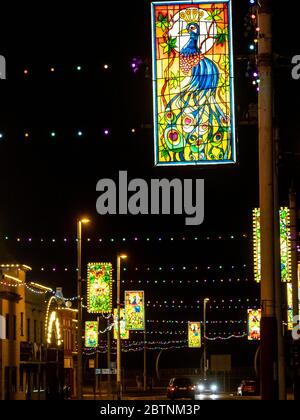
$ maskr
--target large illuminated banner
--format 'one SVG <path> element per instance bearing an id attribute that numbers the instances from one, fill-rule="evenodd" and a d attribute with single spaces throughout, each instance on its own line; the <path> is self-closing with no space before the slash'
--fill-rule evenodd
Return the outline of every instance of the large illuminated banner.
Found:
<path id="1" fill-rule="evenodd" d="M 256 340 L 260 340 L 260 328 L 261 316 L 261 312 L 260 308 L 259 310 L 248 309 L 248 340 L 252 341 Z"/>
<path id="2" fill-rule="evenodd" d="M 97 348 L 98 346 L 98 322 L 96 321 L 86 321 L 85 324 L 85 347 L 88 348 Z"/>
<path id="3" fill-rule="evenodd" d="M 201 0 L 203 1 L 161 2 L 152 2 L 153 87 L 154 107 L 155 164 L 168 166 L 177 165 L 199 165 L 228 164 L 236 162 L 233 71 L 232 27 L 231 16 L 231 0 L 217 1 Z"/>
<path id="4" fill-rule="evenodd" d="M 125 308 L 126 328 L 128 331 L 133 330 L 144 330 L 145 326 L 145 319 L 144 296 L 144 291 L 125 291 Z"/>
<path id="5" fill-rule="evenodd" d="M 125 310 L 124 308 L 120 308 L 120 335 L 121 339 L 128 340 L 129 338 L 129 332 L 130 331 L 126 330 L 126 325 Z M 117 340 L 118 336 L 118 310 L 116 309 L 114 309 L 114 339 Z"/>
<path id="6" fill-rule="evenodd" d="M 280 243 L 281 265 L 281 278 L 282 282 L 291 282 L 291 252 L 290 229 L 290 210 L 287 208 L 280 208 Z M 261 280 L 261 236 L 260 213 L 260 209 L 254 209 L 253 214 L 253 235 L 254 257 L 254 273 L 255 281 L 260 282 Z"/>
<path id="7" fill-rule="evenodd" d="M 89 313 L 112 313 L 112 263 L 88 263 L 87 288 L 87 309 Z"/>
<path id="8" fill-rule="evenodd" d="M 191 348 L 200 348 L 201 346 L 201 326 L 200 322 L 189 322 L 188 325 L 188 347 Z"/>

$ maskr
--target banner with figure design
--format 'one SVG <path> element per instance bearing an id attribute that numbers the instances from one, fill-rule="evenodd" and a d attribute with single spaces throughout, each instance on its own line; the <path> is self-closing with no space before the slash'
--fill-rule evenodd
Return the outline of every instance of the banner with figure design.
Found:
<path id="1" fill-rule="evenodd" d="M 152 2 L 153 79 L 155 150 L 155 163 L 160 166 L 229 164 L 236 163 L 233 69 L 232 30 L 231 13 L 231 0 L 217 1 L 199 0 L 201 1 L 171 2 Z"/>
<path id="2" fill-rule="evenodd" d="M 125 291 L 125 312 L 126 326 L 126 330 L 130 331 L 131 330 L 145 330 L 145 308 L 144 295 L 144 291 Z"/>

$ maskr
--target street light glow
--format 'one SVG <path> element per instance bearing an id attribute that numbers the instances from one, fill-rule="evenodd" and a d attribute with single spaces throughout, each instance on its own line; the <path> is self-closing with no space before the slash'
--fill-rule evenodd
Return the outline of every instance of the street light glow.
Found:
<path id="1" fill-rule="evenodd" d="M 90 223 L 90 220 L 86 218 L 82 219 L 81 222 L 82 224 L 86 224 Z"/>
<path id="2" fill-rule="evenodd" d="M 129 257 L 125 254 L 121 254 L 120 257 L 122 259 L 126 259 Z"/>

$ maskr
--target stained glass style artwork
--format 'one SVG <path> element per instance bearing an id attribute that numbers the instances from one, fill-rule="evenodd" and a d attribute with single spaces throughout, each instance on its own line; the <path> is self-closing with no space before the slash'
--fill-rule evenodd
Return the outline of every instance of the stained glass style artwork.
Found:
<path id="1" fill-rule="evenodd" d="M 281 278 L 283 282 L 290 282 L 292 273 L 291 268 L 291 251 L 290 228 L 290 210 L 287 208 L 282 208 L 280 211 L 280 238 L 281 260 Z"/>
<path id="2" fill-rule="evenodd" d="M 293 291 L 292 285 L 293 284 L 289 283 L 287 285 L 287 316 L 288 330 L 291 331 L 293 330 L 293 302 L 292 289 Z"/>
<path id="3" fill-rule="evenodd" d="M 201 326 L 200 322 L 189 322 L 188 325 L 188 347 L 191 348 L 201 348 Z"/>
<path id="4" fill-rule="evenodd" d="M 287 208 L 281 208 L 279 213 L 280 215 L 280 242 L 281 264 L 281 278 L 282 282 L 291 282 L 291 251 L 290 228 L 290 210 Z M 254 209 L 253 214 L 253 235 L 254 257 L 254 273 L 255 281 L 259 283 L 261 280 L 261 234 L 260 213 L 260 209 Z"/>
<path id="5" fill-rule="evenodd" d="M 166 2 L 152 2 L 153 89 L 154 107 L 155 163 L 157 166 L 231 164 L 236 162 L 234 99 L 231 0 L 217 1 L 202 0 L 198 1 Z"/>
<path id="6" fill-rule="evenodd" d="M 126 330 L 126 325 L 125 310 L 124 308 L 120 308 L 120 335 L 121 339 L 126 340 L 130 339 L 129 338 L 129 332 L 130 331 Z M 114 339 L 117 340 L 118 336 L 118 317 L 117 313 L 118 313 L 117 309 L 114 309 Z"/>
<path id="7" fill-rule="evenodd" d="M 251 341 L 260 340 L 260 329 L 261 315 L 261 311 L 259 308 L 258 310 L 248 309 L 248 340 Z"/>
<path id="8" fill-rule="evenodd" d="M 88 263 L 87 286 L 87 309 L 89 313 L 98 313 L 96 314 L 105 313 L 112 313 L 112 263 Z"/>
<path id="9" fill-rule="evenodd" d="M 98 346 L 98 322 L 96 321 L 86 321 L 85 324 L 85 347 L 88 348 L 97 348 Z"/>
<path id="10" fill-rule="evenodd" d="M 125 291 L 125 306 L 126 328 L 128 331 L 133 330 L 145 330 L 145 319 L 144 296 L 144 291 Z"/>

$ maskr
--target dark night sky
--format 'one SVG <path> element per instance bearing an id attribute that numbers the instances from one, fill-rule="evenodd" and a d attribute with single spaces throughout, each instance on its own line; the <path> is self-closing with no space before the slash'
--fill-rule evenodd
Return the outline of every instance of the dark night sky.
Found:
<path id="1" fill-rule="evenodd" d="M 247 60 L 238 60 L 238 56 L 247 56 L 249 40 L 245 39 L 243 21 L 248 9 L 248 0 L 233 0 L 238 148 L 238 163 L 235 167 L 211 169 L 191 168 L 153 168 L 153 129 L 143 127 L 152 123 L 152 91 L 151 78 L 145 78 L 145 67 L 133 75 L 129 63 L 131 58 L 138 56 L 145 60 L 151 61 L 150 2 L 143 0 L 116 3 L 87 1 L 83 3 L 47 1 L 38 6 L 29 1 L 21 5 L 11 4 L 2 10 L 0 30 L 1 48 L 0 53 L 6 57 L 8 80 L 1 82 L 0 130 L 7 135 L 0 143 L 1 168 L 0 187 L 0 261 L 14 258 L 35 268 L 31 278 L 56 286 L 63 285 L 67 295 L 75 293 L 75 275 L 62 273 L 58 274 L 40 273 L 40 266 L 75 267 L 76 246 L 28 244 L 16 244 L 15 240 L 4 241 L 3 236 L 16 237 L 52 238 L 75 237 L 77 215 L 87 213 L 93 221 L 87 232 L 90 237 L 150 235 L 157 236 L 183 235 L 205 237 L 209 235 L 251 233 L 252 208 L 258 205 L 258 148 L 257 127 L 240 125 L 248 105 L 256 101 L 256 95 L 249 79 L 245 77 Z M 155 216 L 131 217 L 97 216 L 95 209 L 97 181 L 102 178 L 117 178 L 118 170 L 129 170 L 129 178 L 140 177 L 149 180 L 154 177 L 204 178 L 206 183 L 205 223 L 197 228 L 186 228 L 182 217 Z M 276 119 L 279 123 L 281 152 L 280 183 L 281 204 L 286 205 L 288 197 L 287 190 L 292 175 L 300 186 L 299 164 L 286 153 L 300 153 L 299 134 L 300 81 L 293 81 L 291 77 L 291 57 L 300 53 L 297 29 L 288 19 L 282 21 L 282 8 L 274 0 L 274 50 L 279 57 L 275 71 L 276 95 Z M 142 245 L 131 243 L 126 249 L 130 253 L 129 274 L 135 279 L 134 266 L 139 265 L 203 264 L 228 265 L 248 264 L 247 273 L 235 273 L 252 279 L 251 254 L 251 239 L 242 241 L 200 241 L 151 243 Z M 201 299 L 208 293 L 217 297 L 230 296 L 258 297 L 258 289 L 249 282 L 248 288 L 238 287 L 209 288 L 195 291 L 190 288 L 170 289 L 159 288 L 146 291 L 151 298 L 161 300 L 182 295 L 188 300 L 193 295 Z M 86 260 L 96 258 L 113 259 L 122 246 L 118 240 L 116 245 L 105 243 L 101 246 L 87 245 L 84 255 Z M 102 133 L 107 126 L 112 134 L 105 138 Z M 25 81 L 23 74 L 24 67 L 31 72 Z M 26 129 L 32 134 L 29 140 L 23 139 Z M 83 138 L 77 138 L 75 134 L 79 129 L 84 132 Z M 55 139 L 48 137 L 52 129 L 58 133 Z M 82 73 L 73 70 L 78 64 L 83 67 Z M 51 65 L 57 69 L 54 75 L 48 72 Z M 109 71 L 102 70 L 105 62 L 111 66 Z M 130 134 L 131 127 L 138 129 L 135 135 Z"/>

